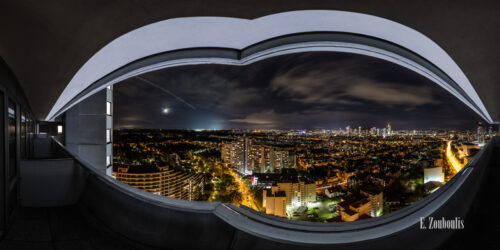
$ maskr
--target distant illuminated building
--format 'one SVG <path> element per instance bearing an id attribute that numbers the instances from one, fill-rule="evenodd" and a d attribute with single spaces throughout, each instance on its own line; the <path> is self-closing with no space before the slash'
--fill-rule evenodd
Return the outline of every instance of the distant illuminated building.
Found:
<path id="1" fill-rule="evenodd" d="M 360 194 L 351 194 L 343 198 L 342 202 L 337 203 L 337 212 L 340 217 L 342 221 L 356 221 L 356 220 L 380 216 L 382 214 L 384 197 L 383 199 L 383 192 L 379 191 L 360 190 Z"/>
<path id="2" fill-rule="evenodd" d="M 285 191 L 277 191 L 273 193 L 272 190 L 265 190 L 263 196 L 263 205 L 266 209 L 266 214 L 270 214 L 276 216 L 282 217 L 286 217 L 287 199 Z"/>
<path id="3" fill-rule="evenodd" d="M 246 173 L 247 162 L 248 154 L 247 149 L 250 148 L 250 141 L 247 137 L 242 137 L 235 141 L 231 142 L 226 142 L 222 144 L 221 151 L 222 157 L 225 162 L 230 164 L 237 169 L 240 173 Z"/>
<path id="4" fill-rule="evenodd" d="M 371 218 L 370 213 L 371 215 L 371 201 L 367 198 L 362 196 L 358 198 L 352 195 L 347 197 L 341 202 L 337 203 L 337 213 L 340 217 L 342 221 L 355 221 L 361 219 Z"/>
<path id="5" fill-rule="evenodd" d="M 373 217 L 377 217 L 381 215 L 383 209 L 384 201 L 383 196 L 383 192 L 379 191 L 379 192 L 367 190 L 360 190 L 360 193 L 365 196 L 370 200 L 371 205 L 371 209 L 370 216 Z"/>
<path id="6" fill-rule="evenodd" d="M 390 123 L 388 121 L 387 126 L 387 134 L 389 137 L 392 133 L 392 131 Z"/>
<path id="7" fill-rule="evenodd" d="M 113 174 L 116 179 L 131 186 L 156 194 L 173 198 L 188 200 L 199 200 L 203 190 L 205 179 L 204 174 L 197 174 L 178 171 L 168 167 L 159 167 L 152 165 L 135 165 L 113 164 Z"/>
<path id="8" fill-rule="evenodd" d="M 232 142 L 226 142 L 222 144 L 221 152 L 223 161 L 230 164 L 240 172 L 245 174 L 273 172 L 285 168 L 296 167 L 296 159 L 295 154 L 291 153 L 287 150 L 276 147 L 257 144 L 245 137 Z"/>
<path id="9" fill-rule="evenodd" d="M 462 144 L 462 152 L 464 156 L 469 156 L 471 155 L 471 151 L 475 150 L 479 150 L 481 148 L 477 145 L 471 144 L 464 144 L 466 143 Z"/>
<path id="10" fill-rule="evenodd" d="M 478 122 L 477 132 L 478 144 L 480 147 L 484 146 L 485 142 L 485 128 L 484 130 L 482 122 Z"/>
<path id="11" fill-rule="evenodd" d="M 478 138 L 478 145 L 481 147 L 485 145 L 485 140 L 484 135 L 480 135 Z"/>
<path id="12" fill-rule="evenodd" d="M 482 123 L 483 122 L 478 122 L 477 133 L 478 136 L 482 135 L 483 134 L 484 134 Z"/>
<path id="13" fill-rule="evenodd" d="M 434 167 L 430 168 L 424 168 L 424 184 L 428 182 L 435 181 L 442 183 L 444 182 L 444 177 L 443 168 L 441 167 Z"/>
<path id="14" fill-rule="evenodd" d="M 278 192 L 284 192 L 286 196 L 286 210 L 297 208 L 301 206 L 306 206 L 308 203 L 316 201 L 316 186 L 315 182 L 293 181 L 289 181 L 285 182 L 279 182 L 272 186 L 270 190 L 263 190 L 263 206 L 267 207 L 267 194 L 275 194 Z"/>
<path id="15" fill-rule="evenodd" d="M 252 186 L 254 186 L 258 184 L 258 177 L 256 176 L 252 176 L 251 178 L 251 182 Z"/>

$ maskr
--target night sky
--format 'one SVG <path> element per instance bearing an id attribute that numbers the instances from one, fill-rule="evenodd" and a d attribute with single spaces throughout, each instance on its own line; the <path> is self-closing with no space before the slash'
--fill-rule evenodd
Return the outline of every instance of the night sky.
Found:
<path id="1" fill-rule="evenodd" d="M 429 80 L 403 67 L 378 59 L 359 55 L 329 52 L 312 52 L 275 57 L 243 67 L 222 65 L 202 65 L 184 66 L 160 70 L 129 79 L 114 85 L 114 128 L 210 129 L 257 128 L 335 129 L 361 126 L 366 129 L 372 127 L 384 127 L 389 120 L 394 129 L 473 129 L 481 119 L 470 109 L 449 93 Z"/>

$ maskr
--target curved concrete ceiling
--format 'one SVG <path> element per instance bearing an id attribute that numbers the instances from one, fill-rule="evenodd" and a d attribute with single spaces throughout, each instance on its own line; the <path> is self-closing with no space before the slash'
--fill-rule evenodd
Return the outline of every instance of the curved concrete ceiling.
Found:
<path id="1" fill-rule="evenodd" d="M 317 9 L 350 11 L 382 17 L 398 22 L 421 32 L 441 46 L 461 68 L 472 84 L 494 121 L 500 120 L 500 84 L 499 61 L 500 47 L 497 43 L 500 38 L 498 13 L 500 9 L 500 2 L 493 0 L 477 2 L 457 0 L 451 4 L 446 1 L 431 1 L 355 0 L 324 1 L 320 0 L 289 0 L 286 5 L 279 1 L 266 0 L 244 1 L 198 0 L 190 1 L 126 1 L 106 0 L 78 2 L 53 0 L 28 2 L 13 0 L 0 1 L 0 55 L 18 79 L 33 111 L 38 119 L 44 119 L 70 81 L 85 62 L 106 45 L 118 37 L 139 27 L 167 19 L 194 16 L 219 16 L 252 19 L 280 12 Z"/>
<path id="2" fill-rule="evenodd" d="M 73 99 L 92 84 L 112 72 L 128 64 L 146 57 L 166 52 L 197 48 L 226 48 L 240 51 L 254 44 L 274 38 L 294 34 L 313 32 L 331 32 L 348 33 L 377 38 L 400 46 L 424 58 L 448 75 L 464 91 L 463 96 L 434 78 L 429 78 L 444 87 L 490 123 L 493 122 L 485 107 L 464 73 L 447 53 L 434 42 L 422 34 L 410 28 L 395 22 L 383 18 L 353 12 L 318 10 L 310 10 L 279 13 L 251 20 L 221 17 L 190 17 L 165 20 L 141 27 L 125 34 L 109 43 L 89 59 L 78 71 L 64 90 L 51 110 L 46 119 L 51 121 Z M 251 59 L 244 62 L 211 62 L 229 64 L 246 64 L 252 62 Z M 391 56 L 384 58 L 397 63 L 401 58 L 390 60 Z M 364 53 L 373 56 L 374 52 Z M 84 98 L 82 98 L 71 104 L 75 104 Z"/>

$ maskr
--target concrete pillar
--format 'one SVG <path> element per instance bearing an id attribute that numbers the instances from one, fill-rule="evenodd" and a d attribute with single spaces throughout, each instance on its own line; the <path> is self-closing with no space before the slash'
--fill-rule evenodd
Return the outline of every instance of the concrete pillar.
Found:
<path id="1" fill-rule="evenodd" d="M 66 132 L 66 136 L 65 140 L 67 149 L 74 154 L 78 156 L 89 164 L 98 171 L 103 173 L 110 172 L 106 170 L 111 164 L 112 159 L 111 154 L 112 147 L 111 138 L 107 139 L 107 129 L 112 127 L 112 104 L 111 100 L 110 89 L 106 88 L 90 97 L 68 110 L 65 117 Z M 106 103 L 110 100 L 110 104 Z"/>
<path id="2" fill-rule="evenodd" d="M 108 176 L 112 176 L 112 169 L 113 157 L 112 153 L 113 137 L 113 121 L 112 117 L 113 113 L 113 101 L 112 86 L 108 86 L 106 89 L 106 104 L 108 109 L 109 107 L 109 110 L 107 110 L 106 123 L 106 173 Z"/>

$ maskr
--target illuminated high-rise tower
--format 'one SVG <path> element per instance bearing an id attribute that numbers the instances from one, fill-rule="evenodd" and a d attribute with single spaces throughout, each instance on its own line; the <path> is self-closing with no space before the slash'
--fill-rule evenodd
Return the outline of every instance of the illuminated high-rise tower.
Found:
<path id="1" fill-rule="evenodd" d="M 477 132 L 478 140 L 478 145 L 481 146 L 479 147 L 484 146 L 485 142 L 484 138 L 485 132 L 485 130 L 482 125 L 483 125 L 482 122 L 478 122 Z"/>
<path id="2" fill-rule="evenodd" d="M 392 133 L 391 126 L 388 120 L 387 127 L 387 135 L 391 135 Z"/>
<path id="3" fill-rule="evenodd" d="M 481 136 L 483 133 L 483 129 L 482 122 L 478 122 L 477 132 L 478 136 Z"/>

